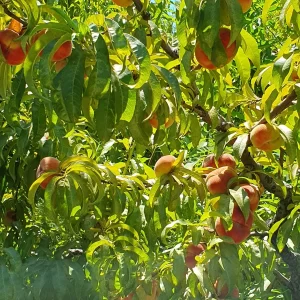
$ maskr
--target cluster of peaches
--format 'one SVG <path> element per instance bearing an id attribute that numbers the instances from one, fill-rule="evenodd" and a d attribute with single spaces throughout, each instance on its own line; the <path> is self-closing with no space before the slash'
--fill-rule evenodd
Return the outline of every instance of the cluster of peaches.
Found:
<path id="1" fill-rule="evenodd" d="M 6 29 L 0 31 L 0 46 L 2 54 L 7 64 L 12 65 L 18 65 L 22 64 L 25 60 L 28 52 L 32 46 L 41 36 L 48 31 L 45 29 L 40 31 L 33 35 L 31 39 L 29 39 L 24 49 L 23 50 L 21 39 L 23 30 L 22 25 L 17 21 L 13 19 L 9 25 Z M 60 68 L 61 62 L 71 55 L 72 51 L 72 41 L 66 41 L 58 48 L 52 57 L 52 62 L 57 62 L 56 70 L 57 72 L 57 68 Z M 41 50 L 40 55 L 43 54 Z"/>
<path id="2" fill-rule="evenodd" d="M 224 225 L 222 219 L 218 217 L 215 223 L 215 230 L 220 237 L 230 237 L 235 244 L 240 243 L 246 239 L 249 236 L 251 227 L 253 223 L 253 212 L 257 209 L 260 197 L 260 193 L 258 187 L 252 184 L 244 183 L 239 183 L 235 185 L 234 190 L 241 188 L 244 190 L 249 199 L 250 212 L 248 218 L 245 219 L 244 215 L 237 203 L 235 201 L 232 216 L 232 225 L 231 229 L 227 230 Z M 236 163 L 232 155 L 228 154 L 223 154 L 218 158 L 217 165 L 216 164 L 214 155 L 210 155 L 203 161 L 203 167 L 217 168 L 208 174 L 207 173 L 206 182 L 207 188 L 211 195 L 228 194 L 228 184 L 232 179 L 237 177 L 237 173 L 235 169 Z M 213 209 L 218 209 L 218 205 L 214 205 Z"/>

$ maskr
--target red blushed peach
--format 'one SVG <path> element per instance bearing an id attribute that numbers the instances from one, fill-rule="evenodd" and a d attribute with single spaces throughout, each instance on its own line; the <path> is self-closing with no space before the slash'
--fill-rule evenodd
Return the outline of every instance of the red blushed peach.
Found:
<path id="1" fill-rule="evenodd" d="M 41 160 L 36 172 L 36 178 L 40 177 L 44 172 L 51 171 L 57 171 L 58 173 L 59 169 L 60 161 L 57 159 L 53 157 L 46 157 Z M 53 177 L 55 177 L 55 175 L 52 175 L 48 177 L 40 184 L 41 188 L 46 189 L 47 186 Z"/>
<path id="2" fill-rule="evenodd" d="M 162 157 L 155 163 L 154 170 L 157 177 L 170 173 L 173 168 L 173 163 L 174 163 L 176 159 L 174 156 L 170 155 L 167 155 Z"/>
<path id="3" fill-rule="evenodd" d="M 53 63 L 54 62 L 57 62 L 65 59 L 71 55 L 72 51 L 72 42 L 70 41 L 66 41 L 60 46 L 54 54 L 52 58 Z"/>
<path id="4" fill-rule="evenodd" d="M 232 221 L 236 223 L 238 223 L 242 225 L 249 226 L 249 224 L 251 228 L 253 221 L 253 214 L 250 210 L 249 215 L 247 221 L 247 223 L 244 216 L 241 210 L 237 204 L 235 204 L 234 207 L 232 217 Z"/>
<path id="5" fill-rule="evenodd" d="M 195 267 L 196 265 L 196 261 L 195 257 L 205 251 L 206 247 L 205 245 L 201 243 L 197 245 L 190 243 L 186 250 L 185 262 L 187 267 L 191 269 Z"/>
<path id="6" fill-rule="evenodd" d="M 216 220 L 215 225 L 215 229 L 218 236 L 222 237 L 226 236 L 232 238 L 233 242 L 233 243 L 238 244 L 242 242 L 246 239 L 247 239 L 250 234 L 251 227 L 253 223 L 253 215 L 251 212 L 246 223 L 244 224 L 233 221 L 233 225 L 231 229 L 227 231 L 224 226 L 221 218 L 219 216 Z M 244 217 L 240 215 L 236 215 L 234 218 L 240 222 L 244 222 Z"/>
<path id="7" fill-rule="evenodd" d="M 282 138 L 278 129 L 267 123 L 265 124 L 260 124 L 254 127 L 251 132 L 250 135 L 250 139 L 252 143 L 253 146 L 258 149 L 265 151 L 271 151 L 277 149 L 279 149 L 284 143 L 283 139 Z"/>
<path id="8" fill-rule="evenodd" d="M 241 184 L 241 185 L 235 188 L 235 189 L 239 189 L 237 188 L 241 187 L 244 189 L 248 196 L 249 197 L 250 209 L 253 212 L 257 209 L 259 202 L 260 199 L 258 190 L 259 191 L 258 187 L 254 186 L 255 185 L 245 184 Z"/>
<path id="9" fill-rule="evenodd" d="M 235 170 L 230 167 L 226 166 L 217 169 L 211 172 L 207 175 L 206 182 L 207 187 L 209 191 L 212 195 L 219 194 L 223 194 L 227 193 L 227 187 L 229 180 L 237 176 L 237 174 Z"/>
<path id="10" fill-rule="evenodd" d="M 216 293 L 219 298 L 220 299 L 224 299 L 228 297 L 236 299 L 240 298 L 239 297 L 239 289 L 236 287 L 234 287 L 229 296 L 229 292 L 227 284 L 224 284 L 221 288 L 219 282 L 218 280 L 217 280 L 214 285 L 214 287 L 216 291 Z"/>
<path id="11" fill-rule="evenodd" d="M 219 36 L 225 51 L 227 58 L 227 60 L 226 64 L 230 62 L 234 57 L 236 54 L 238 49 L 236 41 L 235 41 L 229 46 L 231 32 L 230 29 L 225 28 L 221 28 L 219 32 Z M 195 55 L 197 60 L 202 67 L 208 69 L 212 70 L 217 68 L 213 63 L 208 57 L 201 47 L 201 46 L 198 42 L 196 45 L 195 51 Z"/>
<path id="12" fill-rule="evenodd" d="M 228 166 L 234 169 L 236 168 L 236 163 L 234 158 L 232 155 L 225 153 L 221 155 L 218 160 L 218 167 L 221 167 Z M 217 166 L 215 162 L 215 155 L 213 154 L 209 154 L 204 160 L 202 166 L 204 167 L 208 167 L 217 168 Z"/>
<path id="13" fill-rule="evenodd" d="M 2 53 L 7 64 L 12 65 L 18 65 L 23 63 L 26 57 L 26 55 L 22 48 L 20 40 L 16 40 L 20 37 L 18 33 L 14 31 L 9 29 L 5 29 L 5 30 L 0 31 L 0 45 Z"/>

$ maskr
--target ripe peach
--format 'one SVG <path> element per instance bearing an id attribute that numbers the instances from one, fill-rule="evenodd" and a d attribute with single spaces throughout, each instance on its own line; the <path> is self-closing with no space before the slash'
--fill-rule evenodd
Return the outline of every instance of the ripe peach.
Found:
<path id="1" fill-rule="evenodd" d="M 55 63 L 55 69 L 56 73 L 58 73 L 67 65 L 67 61 L 65 60 L 61 60 Z"/>
<path id="2" fill-rule="evenodd" d="M 266 151 L 271 151 L 277 149 L 279 149 L 284 143 L 284 142 L 280 134 L 279 130 L 275 128 L 271 125 L 267 123 L 265 124 L 260 124 L 254 127 L 251 132 L 250 135 L 250 139 L 254 147 L 261 150 Z"/>
<path id="3" fill-rule="evenodd" d="M 133 1 L 131 0 L 111 0 L 117 5 L 123 7 L 127 7 L 133 4 Z"/>
<path id="4" fill-rule="evenodd" d="M 241 184 L 241 185 L 235 188 L 235 189 L 239 189 L 237 188 L 242 187 L 245 191 L 247 194 L 249 198 L 250 205 L 250 209 L 253 213 L 257 208 L 259 203 L 260 198 L 259 195 L 259 191 L 258 187 L 254 186 L 255 185 L 245 184 Z"/>
<path id="5" fill-rule="evenodd" d="M 72 42 L 70 41 L 66 41 L 57 49 L 52 58 L 52 62 L 57 62 L 65 59 L 71 55 L 72 51 Z M 30 46 L 34 44 L 41 36 L 47 32 L 47 29 L 43 29 L 35 34 L 33 36 L 31 39 L 27 50 L 29 50 Z M 39 55 L 42 55 L 42 51 L 41 51 Z"/>
<path id="6" fill-rule="evenodd" d="M 166 155 L 162 157 L 155 163 L 154 170 L 157 177 L 159 177 L 165 174 L 169 174 L 173 167 L 173 163 L 174 163 L 176 159 L 174 156 L 170 155 Z"/>
<path id="7" fill-rule="evenodd" d="M 237 174 L 235 170 L 230 167 L 226 166 L 224 166 L 213 171 L 208 174 L 206 180 L 206 184 L 209 191 L 212 195 L 219 194 L 223 194 L 227 192 L 227 185 L 230 179 L 231 179 L 237 176 Z"/>
<path id="8" fill-rule="evenodd" d="M 234 207 L 232 215 L 232 221 L 249 227 L 249 225 L 252 226 L 253 220 L 253 213 L 250 211 L 247 221 L 247 223 L 244 216 L 241 210 L 237 204 L 235 204 Z"/>
<path id="9" fill-rule="evenodd" d="M 230 295 L 228 295 L 229 292 L 227 284 L 225 284 L 221 287 L 219 286 L 219 282 L 220 281 L 216 280 L 214 287 L 216 291 L 217 295 L 219 298 L 220 299 L 224 299 L 228 297 L 233 298 L 239 299 L 239 289 L 236 287 L 233 288 Z"/>
<path id="10" fill-rule="evenodd" d="M 252 0 L 239 0 L 239 2 L 242 8 L 243 13 L 247 12 L 250 8 L 252 4 Z"/>
<path id="11" fill-rule="evenodd" d="M 221 155 L 218 160 L 218 167 L 221 167 L 228 166 L 234 169 L 235 169 L 236 165 L 236 163 L 234 158 L 232 155 L 225 153 Z M 215 161 L 215 155 L 213 154 L 209 154 L 204 160 L 202 166 L 204 167 L 208 167 L 217 168 Z"/>
<path id="12" fill-rule="evenodd" d="M 14 19 L 12 19 L 9 24 L 7 28 L 8 29 L 12 30 L 19 34 L 20 34 L 20 33 L 22 30 L 23 25 L 18 21 Z"/>
<path id="13" fill-rule="evenodd" d="M 246 223 L 247 224 L 243 224 L 233 221 L 233 225 L 231 229 L 227 232 L 222 222 L 222 219 L 219 217 L 216 219 L 215 226 L 216 233 L 221 237 L 225 236 L 230 237 L 231 237 L 234 243 L 236 244 L 240 243 L 246 239 L 250 234 L 250 230 L 253 223 L 253 215 L 254 214 L 250 213 L 249 217 Z M 240 215 L 238 215 L 234 217 L 235 219 L 240 221 Z"/>
<path id="14" fill-rule="evenodd" d="M 19 34 L 14 31 L 9 29 L 5 29 L 5 30 L 0 31 L 0 45 L 2 53 L 5 59 L 7 64 L 12 65 L 18 65 L 23 63 L 26 57 L 26 55 L 22 48 L 20 40 L 15 40 L 19 38 Z"/>
<path id="15" fill-rule="evenodd" d="M 70 41 L 66 41 L 60 46 L 54 54 L 51 61 L 56 62 L 63 60 L 71 55 L 72 51 L 72 42 Z"/>
<path id="16" fill-rule="evenodd" d="M 40 177 L 44 172 L 51 171 L 59 171 L 59 167 L 60 161 L 57 159 L 53 157 L 45 157 L 41 160 L 36 172 L 36 178 Z M 52 175 L 48 177 L 40 184 L 41 188 L 46 189 L 46 188 L 48 184 L 55 175 Z"/>
<path id="17" fill-rule="evenodd" d="M 219 36 L 223 45 L 225 52 L 227 56 L 227 62 L 225 63 L 228 63 L 233 59 L 237 52 L 237 44 L 235 40 L 229 47 L 228 47 L 230 40 L 230 36 L 231 32 L 230 29 L 225 28 L 221 28 L 219 32 Z M 208 69 L 212 70 L 217 68 L 202 49 L 199 43 L 197 43 L 196 46 L 195 51 L 195 55 L 197 60 L 202 67 Z"/>
<path id="18" fill-rule="evenodd" d="M 298 81 L 299 79 L 298 72 L 297 74 L 297 69 L 294 69 L 292 72 L 291 76 L 291 80 L 294 81 Z"/>
<path id="19" fill-rule="evenodd" d="M 187 267 L 191 269 L 195 267 L 196 266 L 196 262 L 195 257 L 205 251 L 206 247 L 205 245 L 201 243 L 197 245 L 190 243 L 186 250 L 185 262 Z"/>
<path id="20" fill-rule="evenodd" d="M 149 119 L 149 122 L 152 127 L 157 129 L 159 125 L 157 117 L 156 113 L 155 115 L 154 113 L 151 119 Z M 165 120 L 165 124 L 164 124 L 166 129 L 170 127 L 174 122 L 174 119 L 172 118 L 168 118 Z"/>

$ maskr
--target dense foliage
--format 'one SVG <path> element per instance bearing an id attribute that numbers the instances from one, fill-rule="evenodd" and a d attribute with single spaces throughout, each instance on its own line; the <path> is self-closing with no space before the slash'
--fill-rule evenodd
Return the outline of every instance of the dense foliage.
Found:
<path id="1" fill-rule="evenodd" d="M 300 61 L 300 5 L 298 0 L 181 0 L 113 0 L 88 1 L 48 0 L 0 0 L 0 253 L 0 298 L 4 300 L 131 299 L 299 299 L 300 291 L 299 163 Z"/>

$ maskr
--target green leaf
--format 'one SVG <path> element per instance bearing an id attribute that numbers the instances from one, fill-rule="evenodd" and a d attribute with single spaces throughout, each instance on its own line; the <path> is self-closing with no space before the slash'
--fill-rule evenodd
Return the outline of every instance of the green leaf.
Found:
<path id="1" fill-rule="evenodd" d="M 208 48 L 212 48 L 217 38 L 219 33 L 220 21 L 220 0 L 211 0 L 209 1 L 203 2 L 201 9 L 200 17 L 198 27 L 197 34 L 200 40 L 201 48 L 203 44 L 206 44 Z"/>
<path id="2" fill-rule="evenodd" d="M 33 139 L 36 141 L 40 140 L 43 136 L 46 130 L 46 117 L 45 108 L 44 104 L 37 99 L 34 99 L 31 109 L 32 109 L 32 129 Z"/>
<path id="3" fill-rule="evenodd" d="M 110 241 L 109 240 L 101 239 L 101 240 L 94 243 L 89 246 L 86 252 L 86 257 L 88 262 L 92 263 L 93 261 L 93 257 L 92 259 L 93 254 L 96 250 L 98 248 L 102 246 L 108 246 L 112 248 L 114 248 L 114 244 Z"/>
<path id="4" fill-rule="evenodd" d="M 246 221 L 247 219 L 248 221 L 250 210 L 250 201 L 248 195 L 245 190 L 241 187 L 236 190 L 229 189 L 229 192 L 230 194 L 236 202 L 241 210 Z"/>
<path id="5" fill-rule="evenodd" d="M 231 45 L 238 37 L 244 25 L 244 15 L 242 11 L 241 5 L 238 0 L 226 0 L 231 26 L 231 33 L 229 45 Z"/>
<path id="6" fill-rule="evenodd" d="M 123 34 L 123 32 L 121 28 L 118 23 L 113 20 L 106 18 L 105 21 L 108 31 L 112 44 L 113 48 L 122 56 L 126 55 L 129 52 L 127 43 L 126 39 Z"/>
<path id="7" fill-rule="evenodd" d="M 285 247 L 288 240 L 291 236 L 291 233 L 293 228 L 294 220 L 289 218 L 284 222 L 284 223 L 280 225 L 278 232 L 277 239 L 277 246 L 280 253 L 284 248 Z"/>
<path id="8" fill-rule="evenodd" d="M 244 29 L 241 31 L 242 41 L 242 47 L 246 56 L 251 60 L 254 65 L 258 68 L 260 67 L 260 54 L 259 50 L 258 45 L 254 37 L 249 33 L 245 30 Z"/>
<path id="9" fill-rule="evenodd" d="M 196 148 L 198 147 L 201 137 L 201 128 L 200 121 L 197 115 L 193 114 L 190 115 L 191 121 L 191 138 L 193 146 Z"/>
<path id="10" fill-rule="evenodd" d="M 98 134 L 100 140 L 105 143 L 105 142 L 109 141 L 113 133 L 115 126 L 115 116 L 113 108 L 112 97 L 112 92 L 110 91 L 100 98 L 99 101 L 97 109 L 95 111 L 94 117 L 96 125 L 97 134 Z"/>
<path id="11" fill-rule="evenodd" d="M 248 141 L 249 139 L 249 135 L 247 134 L 243 134 L 239 136 L 238 136 L 235 142 L 234 141 L 233 149 L 233 153 L 235 157 L 241 158 L 247 146 Z"/>
<path id="12" fill-rule="evenodd" d="M 273 83 L 278 91 L 282 89 L 282 84 L 285 79 L 289 73 L 290 70 L 293 57 L 293 55 L 289 55 L 291 56 L 287 59 L 283 57 L 281 57 L 277 60 L 275 62 L 273 66 L 272 76 L 273 78 Z"/>
<path id="13" fill-rule="evenodd" d="M 179 104 L 181 100 L 181 91 L 180 86 L 178 80 L 176 76 L 166 69 L 162 67 L 155 65 L 153 66 L 159 71 L 161 75 L 164 79 L 169 85 L 174 93 L 176 102 L 174 104 L 176 108 Z"/>
<path id="14" fill-rule="evenodd" d="M 79 117 L 81 113 L 81 104 L 83 91 L 84 71 L 84 64 L 85 58 L 84 53 L 81 48 L 77 47 L 72 51 L 72 53 L 67 64 L 59 74 L 59 82 L 61 89 L 62 97 L 62 101 L 69 118 L 70 122 L 75 122 Z"/>
<path id="15" fill-rule="evenodd" d="M 111 68 L 107 46 L 101 34 L 100 33 L 96 42 L 95 41 L 96 55 L 96 64 L 91 73 L 89 77 L 88 84 L 85 94 L 85 96 L 95 98 L 99 98 L 108 92 L 110 86 L 111 76 Z"/>
<path id="16" fill-rule="evenodd" d="M 129 44 L 134 56 L 138 63 L 139 65 L 139 69 L 138 67 L 139 72 L 138 79 L 134 85 L 129 85 L 130 88 L 134 88 L 137 89 L 141 87 L 142 87 L 142 85 L 148 81 L 151 73 L 151 62 L 149 54 L 144 44 L 134 37 L 126 33 L 124 34 Z"/>
<path id="17" fill-rule="evenodd" d="M 245 85 L 248 81 L 250 77 L 250 65 L 249 61 L 242 48 L 239 48 L 239 49 L 234 59 L 235 59 L 236 64 L 242 83 L 242 85 Z"/>

